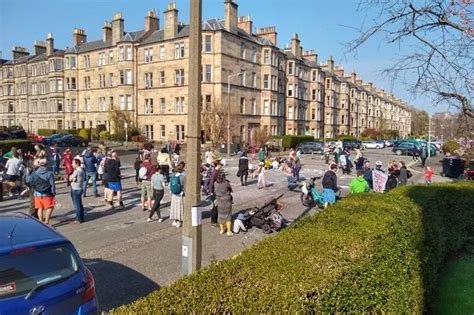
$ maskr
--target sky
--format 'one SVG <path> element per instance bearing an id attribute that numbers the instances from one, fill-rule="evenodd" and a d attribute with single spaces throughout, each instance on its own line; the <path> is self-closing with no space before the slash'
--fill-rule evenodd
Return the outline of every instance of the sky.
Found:
<path id="1" fill-rule="evenodd" d="M 371 13 L 362 12 L 358 6 L 359 0 L 237 0 L 239 16 L 251 15 L 254 27 L 276 26 L 278 37 L 278 46 L 283 47 L 290 42 L 293 33 L 297 33 L 305 50 L 314 49 L 318 54 L 319 61 L 326 61 L 330 55 L 334 57 L 336 65 L 342 65 L 348 74 L 353 70 L 366 82 L 371 82 L 420 109 L 433 113 L 446 110 L 446 107 L 433 107 L 425 97 L 411 95 L 400 82 L 391 83 L 388 79 L 381 76 L 380 71 L 391 64 L 400 52 L 398 47 L 383 45 L 376 38 L 358 50 L 357 55 L 347 52 L 346 43 L 358 36 L 357 30 L 371 21 Z M 105 20 L 111 20 L 115 11 L 121 11 L 124 19 L 126 32 L 144 29 L 144 18 L 148 10 L 155 9 L 160 19 L 160 29 L 163 25 L 163 12 L 170 1 L 163 0 L 0 0 L 0 50 L 4 59 L 11 59 L 12 46 L 21 46 L 33 51 L 34 40 L 45 40 L 48 33 L 52 33 L 55 40 L 55 48 L 63 48 L 72 46 L 72 33 L 74 28 L 85 29 L 88 41 L 100 39 L 102 35 L 102 27 Z M 224 18 L 224 0 L 203 0 L 203 19 L 216 18 Z M 179 16 L 179 20 L 187 24 L 189 20 L 189 0 L 176 0 Z"/>

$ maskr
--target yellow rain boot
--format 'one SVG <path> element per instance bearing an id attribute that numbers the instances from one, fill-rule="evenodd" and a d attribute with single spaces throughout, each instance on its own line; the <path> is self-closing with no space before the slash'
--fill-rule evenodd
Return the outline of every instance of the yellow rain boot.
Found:
<path id="1" fill-rule="evenodd" d="M 224 234 L 224 224 L 219 224 L 220 228 L 220 234 Z"/>
<path id="2" fill-rule="evenodd" d="M 227 234 L 228 236 L 232 236 L 233 234 L 231 230 L 231 225 L 233 224 L 229 221 L 226 222 Z"/>

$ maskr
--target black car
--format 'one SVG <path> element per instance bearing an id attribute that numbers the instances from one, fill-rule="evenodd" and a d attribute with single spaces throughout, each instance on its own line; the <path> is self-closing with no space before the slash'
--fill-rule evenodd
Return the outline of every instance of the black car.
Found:
<path id="1" fill-rule="evenodd" d="M 0 141 L 7 140 L 11 139 L 11 137 L 9 133 L 2 131 L 0 131 Z"/>
<path id="2" fill-rule="evenodd" d="M 297 148 L 300 149 L 303 154 L 315 152 L 323 152 L 323 143 L 321 142 L 303 142 L 298 145 Z"/>
<path id="3" fill-rule="evenodd" d="M 25 139 L 27 138 L 27 134 L 25 130 L 23 129 L 13 129 L 9 131 L 10 135 L 12 139 Z"/>
<path id="4" fill-rule="evenodd" d="M 350 150 L 359 149 L 362 147 L 362 142 L 360 141 L 354 140 L 351 140 L 347 141 L 343 141 L 343 148 L 348 147 Z"/>
<path id="5" fill-rule="evenodd" d="M 76 135 L 73 135 L 69 134 L 53 141 L 58 144 L 58 146 L 64 147 L 77 146 L 85 147 L 89 144 L 89 140 Z"/>
<path id="6" fill-rule="evenodd" d="M 393 152 L 398 155 L 412 155 L 416 154 L 419 150 L 418 146 L 414 143 L 406 142 L 402 142 L 397 145 L 394 145 L 394 147 L 392 149 Z"/>

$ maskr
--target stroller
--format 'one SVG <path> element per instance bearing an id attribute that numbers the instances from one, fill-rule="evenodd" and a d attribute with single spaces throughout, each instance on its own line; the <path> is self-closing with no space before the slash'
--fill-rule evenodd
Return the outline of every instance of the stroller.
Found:
<path id="1" fill-rule="evenodd" d="M 263 233 L 269 234 L 275 231 L 278 231 L 285 226 L 285 221 L 280 212 L 283 206 L 283 205 L 277 201 L 284 195 L 282 193 L 279 197 L 273 198 L 268 199 L 262 207 L 255 207 L 251 209 L 246 211 L 245 213 L 248 218 L 246 221 L 246 225 L 249 227 L 255 226 L 256 227 L 262 229 Z"/>

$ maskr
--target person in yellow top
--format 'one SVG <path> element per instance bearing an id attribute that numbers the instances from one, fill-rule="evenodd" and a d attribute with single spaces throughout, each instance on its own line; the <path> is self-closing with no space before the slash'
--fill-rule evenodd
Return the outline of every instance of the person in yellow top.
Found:
<path id="1" fill-rule="evenodd" d="M 164 147 L 158 155 L 157 160 L 160 167 L 161 173 L 165 178 L 167 184 L 170 180 L 170 175 L 169 175 L 171 163 L 170 155 L 165 147 Z"/>

